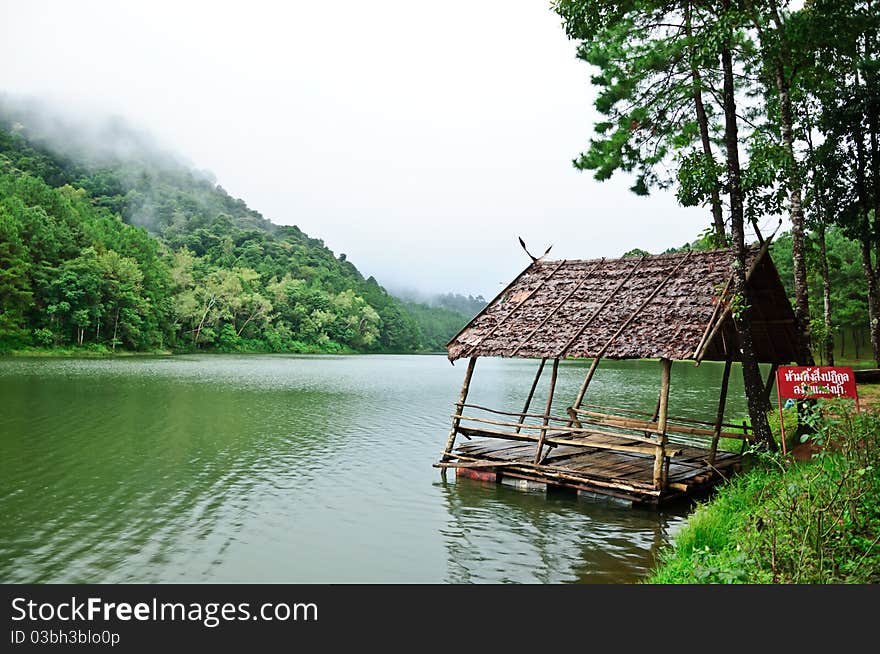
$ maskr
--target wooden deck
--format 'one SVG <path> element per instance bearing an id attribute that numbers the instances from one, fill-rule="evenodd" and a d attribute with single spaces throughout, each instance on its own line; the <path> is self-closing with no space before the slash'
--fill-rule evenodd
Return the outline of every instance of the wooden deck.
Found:
<path id="1" fill-rule="evenodd" d="M 579 439 L 584 445 L 560 445 L 552 449 L 539 464 L 533 464 L 536 444 L 492 438 L 470 440 L 459 445 L 452 454 L 452 459 L 442 466 L 456 468 L 458 475 L 500 482 L 504 476 L 616 497 L 637 503 L 655 505 L 679 498 L 700 494 L 732 474 L 739 467 L 741 456 L 719 450 L 712 467 L 707 465 L 709 450 L 691 445 L 670 444 L 679 454 L 668 459 L 665 489 L 661 492 L 653 488 L 652 477 L 655 457 L 652 453 L 593 448 L 588 446 L 589 437 Z M 619 438 L 614 445 L 635 447 L 643 443 Z"/>

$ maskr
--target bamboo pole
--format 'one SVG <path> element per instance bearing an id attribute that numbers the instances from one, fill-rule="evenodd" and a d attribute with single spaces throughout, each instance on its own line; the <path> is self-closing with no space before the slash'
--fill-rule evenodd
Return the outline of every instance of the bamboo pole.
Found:
<path id="1" fill-rule="evenodd" d="M 606 407 L 601 405 L 586 403 L 585 406 L 605 409 L 609 411 L 616 411 L 614 412 L 636 415 L 647 416 L 650 414 L 629 409 L 614 407 Z M 677 417 L 669 415 L 666 420 L 681 423 L 708 425 L 710 427 L 714 426 L 714 422 L 700 420 L 689 418 Z M 741 429 L 741 424 L 723 423 L 722 426 L 730 428 Z M 581 409 L 577 409 L 575 413 L 589 415 L 591 412 Z M 534 417 L 541 417 L 540 414 Z M 612 415 L 610 414 L 602 414 L 605 415 Z M 749 431 L 752 428 L 748 427 Z"/>
<path id="2" fill-rule="evenodd" d="M 647 443 L 653 445 L 658 442 L 656 438 L 647 436 L 580 427 L 558 427 L 547 425 L 524 425 L 526 429 L 545 431 L 552 436 L 574 436 L 578 435 L 591 436 L 605 436 Z M 518 423 L 456 414 L 451 417 L 467 422 L 473 422 L 495 426 L 510 427 L 516 427 Z M 517 436 L 529 437 L 533 440 L 537 439 L 539 435 L 515 431 L 509 433 L 509 438 L 513 439 Z M 603 423 L 603 426 L 625 429 L 637 429 L 629 425 L 612 423 Z M 478 432 L 478 428 L 460 424 L 459 429 L 464 430 L 472 429 Z M 588 447 L 591 441 L 584 440 L 583 444 Z M 710 431 L 705 430 L 704 434 L 712 435 Z M 655 430 L 649 433 L 657 433 Z"/>
<path id="3" fill-rule="evenodd" d="M 503 289 L 491 300 L 465 325 L 448 341 L 447 348 L 450 346 L 481 317 L 497 304 L 500 299 L 513 287 L 515 286 L 524 275 L 537 266 L 538 262 L 532 262 L 524 269 Z"/>
<path id="4" fill-rule="evenodd" d="M 575 410 L 579 409 L 583 401 L 584 396 L 596 370 L 600 360 L 599 356 L 593 358 L 593 360 L 585 378 L 580 388 L 573 404 L 571 408 Z M 572 422 L 567 425 L 571 426 Z"/>
<path id="5" fill-rule="evenodd" d="M 772 389 L 776 379 L 776 373 L 780 364 L 774 362 L 771 366 L 765 386 L 764 404 L 770 405 L 770 398 Z"/>
<path id="6" fill-rule="evenodd" d="M 718 314 L 719 309 L 724 302 L 726 294 L 734 277 L 732 273 L 728 278 L 726 283 L 716 301 L 713 311 L 704 331 L 700 341 L 694 352 L 694 358 L 698 355 L 701 350 L 712 327 L 715 319 Z M 696 361 L 694 365 L 699 365 L 700 361 Z"/>
<path id="7" fill-rule="evenodd" d="M 469 391 L 470 384 L 477 358 L 472 356 L 469 360 L 465 376 L 456 407 L 456 414 L 461 414 L 465 402 Z M 460 418 L 453 418 L 451 431 L 448 437 L 443 456 L 441 460 L 444 461 L 448 460 L 449 456 L 452 452 L 459 426 Z"/>
<path id="8" fill-rule="evenodd" d="M 533 463 L 536 465 L 540 462 L 542 450 L 547 431 L 552 404 L 557 378 L 559 362 L 559 358 L 554 358 L 553 364 L 544 415 L 542 423 L 542 427 L 539 438 Z"/>
<path id="9" fill-rule="evenodd" d="M 545 356 L 541 361 L 533 381 L 521 415 L 519 420 L 520 426 L 516 428 L 516 432 L 519 433 L 526 417 L 538 383 L 547 360 Z"/>
<path id="10" fill-rule="evenodd" d="M 656 449 L 655 461 L 653 471 L 653 480 L 654 488 L 659 491 L 663 491 L 664 481 L 664 466 L 665 452 L 667 440 L 666 431 L 666 427 L 668 412 L 668 403 L 672 362 L 669 358 L 661 358 L 661 385 L 660 408 L 658 418 L 659 443 Z"/>
<path id="11" fill-rule="evenodd" d="M 655 454 L 657 449 L 656 440 L 652 440 L 650 445 L 622 445 L 612 442 L 596 440 L 589 438 L 558 437 L 551 434 L 544 439 L 545 444 L 556 446 L 569 446 L 590 449 L 604 449 L 622 452 L 631 452 L 651 455 Z M 540 439 L 539 435 L 522 434 L 498 430 L 478 428 L 460 427 L 459 430 L 462 434 L 467 433 L 475 437 L 492 438 L 524 442 L 536 442 Z M 625 435 L 608 433 L 603 435 L 626 441 L 637 441 L 639 439 Z M 666 449 L 666 456 L 672 457 L 677 456 L 681 453 L 681 448 Z M 452 454 L 456 458 L 459 454 Z"/>
<path id="12" fill-rule="evenodd" d="M 717 451 L 717 448 L 721 433 L 728 389 L 728 385 L 732 364 L 732 356 L 729 355 L 726 360 L 723 374 L 719 401 L 713 435 L 708 460 L 710 467 L 714 464 Z"/>
<path id="13" fill-rule="evenodd" d="M 483 406 L 465 402 L 462 407 L 473 408 L 495 414 L 517 417 L 521 416 L 542 419 L 545 414 L 513 412 L 498 410 Z M 566 422 L 568 418 L 557 417 L 559 416 L 550 416 L 551 420 L 559 422 Z"/>
<path id="14" fill-rule="evenodd" d="M 533 289 L 520 301 L 501 319 L 485 334 L 475 343 L 469 348 L 464 356 L 468 356 L 475 352 L 478 347 L 486 340 L 495 333 L 496 330 L 505 323 L 530 299 L 559 271 L 567 261 L 562 259 L 546 278 L 542 279 L 540 283 Z"/>
<path id="15" fill-rule="evenodd" d="M 707 337 L 702 342 L 698 350 L 695 351 L 694 357 L 697 365 L 702 361 L 706 350 L 714 338 L 716 334 L 722 327 L 728 315 L 732 310 L 732 303 L 728 302 L 719 316 L 715 324 Z M 766 240 L 752 262 L 746 275 L 746 281 L 748 282 L 767 252 L 773 238 Z"/>
<path id="16" fill-rule="evenodd" d="M 692 251 L 689 250 L 675 266 L 672 270 L 653 290 L 650 294 L 639 306 L 618 328 L 615 332 L 595 355 L 596 358 L 601 358 L 605 354 L 612 344 L 641 312 L 647 305 L 651 303 L 656 296 L 675 274 L 684 263 L 690 258 Z M 562 357 L 567 353 L 574 341 L 570 341 L 557 356 Z"/>
<path id="17" fill-rule="evenodd" d="M 579 414 L 592 418 L 587 424 L 615 427 L 638 430 L 651 434 L 658 434 L 658 422 L 652 421 L 640 420 L 601 413 L 580 410 L 575 413 L 575 417 Z M 688 435 L 713 436 L 716 430 L 677 424 L 668 415 L 667 420 L 667 433 L 671 432 Z M 728 438 L 749 438 L 741 433 L 722 431 L 720 436 Z M 576 432 L 576 427 L 565 427 L 568 431 Z"/>
<path id="18" fill-rule="evenodd" d="M 591 276 L 594 271 L 605 261 L 604 257 L 600 262 L 596 264 L 582 276 L 580 280 L 554 307 L 520 342 L 508 356 L 514 357 L 531 339 L 567 302 L 582 286 Z"/>
<path id="19" fill-rule="evenodd" d="M 614 478 L 610 481 L 601 481 L 591 477 L 582 477 L 572 473 L 573 471 L 555 466 L 545 464 L 540 466 L 523 461 L 513 462 L 505 462 L 497 461 L 496 464 L 519 470 L 505 470 L 504 474 L 511 476 L 521 476 L 528 479 L 525 475 L 530 474 L 536 475 L 532 480 L 546 483 L 551 479 L 600 486 L 604 488 L 615 488 L 632 492 L 654 495 L 660 494 L 646 483 L 633 480 L 622 480 Z M 484 459 L 465 455 L 455 455 L 459 459 L 465 461 L 484 461 Z M 433 464 L 437 467 L 456 467 L 455 463 L 441 463 Z"/>
<path id="20" fill-rule="evenodd" d="M 643 255 L 629 271 L 625 278 L 618 284 L 604 300 L 603 302 L 581 326 L 578 330 L 566 343 L 559 355 L 560 358 L 564 357 L 569 349 L 585 331 L 593 321 L 617 293 L 629 280 L 645 259 L 647 255 Z"/>
<path id="21" fill-rule="evenodd" d="M 659 292 L 668 282 L 691 255 L 693 251 L 688 251 L 674 267 L 670 273 L 658 284 L 651 293 L 628 318 L 624 321 L 596 354 L 579 393 L 573 408 L 578 409 L 598 364 L 599 359 L 605 354 L 612 344 L 638 315 L 654 298 Z M 558 356 L 564 356 L 574 341 L 572 340 L 564 347 Z"/>

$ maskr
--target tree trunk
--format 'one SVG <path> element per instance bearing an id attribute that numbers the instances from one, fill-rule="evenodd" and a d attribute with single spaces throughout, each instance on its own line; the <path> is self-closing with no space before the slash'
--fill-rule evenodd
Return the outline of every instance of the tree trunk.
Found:
<path id="1" fill-rule="evenodd" d="M 794 274 L 795 310 L 800 336 L 798 346 L 799 356 L 798 365 L 814 365 L 811 351 L 809 295 L 805 256 L 804 231 L 804 218 L 800 180 L 796 165 L 789 90 L 781 66 L 777 71 L 777 84 L 780 97 L 780 112 L 782 137 L 789 157 L 788 186 L 789 193 L 792 246 L 792 254 Z"/>
<path id="2" fill-rule="evenodd" d="M 112 341 L 112 351 L 116 352 L 115 349 L 117 342 L 117 333 L 119 313 L 119 308 L 118 305 L 115 314 L 114 327 Z"/>
<path id="3" fill-rule="evenodd" d="M 819 255 L 820 273 L 822 278 L 823 292 L 823 315 L 825 330 L 825 336 L 823 345 L 824 357 L 827 365 L 834 366 L 834 346 L 832 316 L 831 301 L 831 289 L 828 266 L 825 233 L 826 231 L 824 222 L 821 221 L 816 231 L 819 245 Z"/>
<path id="4" fill-rule="evenodd" d="M 868 225 L 867 233 L 871 236 L 876 254 L 876 263 L 872 270 L 874 280 L 873 291 L 869 285 L 869 308 L 873 299 L 874 311 L 871 317 L 871 340 L 875 363 L 880 367 L 880 311 L 880 298 L 877 294 L 880 283 L 880 235 L 877 230 L 880 225 L 880 146 L 878 146 L 878 114 L 873 95 L 868 101 L 868 111 L 869 137 L 871 148 L 870 157 L 870 163 L 872 182 L 872 194 L 873 224 Z M 865 79 L 867 88 L 873 88 L 874 75 Z M 869 252 L 867 263 L 871 268 L 870 256 Z"/>
<path id="5" fill-rule="evenodd" d="M 764 386 L 755 351 L 748 307 L 750 302 L 746 280 L 746 257 L 747 251 L 745 242 L 743 201 L 741 185 L 741 169 L 738 151 L 738 134 L 732 57 L 729 40 L 722 49 L 722 63 L 724 75 L 723 100 L 725 119 L 725 141 L 727 160 L 728 184 L 731 212 L 731 228 L 734 250 L 734 294 L 744 300 L 745 309 L 734 317 L 740 337 L 740 350 L 744 383 L 755 440 L 770 449 L 776 449 L 763 404 Z M 728 10 L 730 3 L 726 0 L 723 7 Z"/>
<path id="6" fill-rule="evenodd" d="M 775 79 L 779 100 L 780 127 L 782 139 L 789 159 L 786 175 L 789 198 L 789 208 L 791 224 L 792 254 L 794 275 L 795 309 L 799 332 L 798 355 L 798 365 L 814 365 L 811 349 L 809 295 L 805 257 L 804 232 L 805 221 L 802 203 L 802 190 L 794 145 L 793 118 L 789 81 L 784 72 L 788 63 L 789 44 L 785 34 L 785 28 L 775 1 L 770 3 L 772 19 L 780 39 L 780 44 L 777 50 L 775 72 Z"/>
<path id="7" fill-rule="evenodd" d="M 702 147 L 708 165 L 714 163 L 708 125 L 708 120 L 702 97 L 702 80 L 696 62 L 691 58 L 691 71 L 693 86 L 693 94 Z M 711 189 L 711 208 L 716 239 L 716 243 L 719 245 L 725 242 L 726 232 L 720 196 L 717 184 Z M 692 39 L 691 20 L 691 5 L 689 2 L 686 8 L 685 27 L 688 40 Z"/>
<path id="8" fill-rule="evenodd" d="M 211 297 L 210 301 L 206 305 L 203 315 L 195 331 L 194 335 L 193 344 L 197 346 L 199 337 L 205 321 L 210 310 L 214 304 L 216 299 L 215 297 Z"/>
<path id="9" fill-rule="evenodd" d="M 251 321 L 254 318 L 262 314 L 262 311 L 258 311 L 250 314 L 242 326 L 237 332 L 237 336 L 241 337 L 241 335 L 246 327 Z M 360 323 L 363 324 L 363 321 Z M 360 325 L 359 328 L 360 330 Z"/>
<path id="10" fill-rule="evenodd" d="M 867 282 L 869 318 L 870 323 L 869 330 L 873 356 L 878 366 L 880 366 L 880 317 L 877 312 L 880 308 L 880 296 L 878 296 L 878 284 L 877 275 L 871 259 L 872 249 L 877 243 L 877 238 L 872 232 L 869 215 L 869 210 L 872 204 L 869 200 L 866 178 L 866 157 L 864 140 L 860 124 L 854 127 L 852 137 L 855 144 L 856 154 L 855 183 L 856 190 L 862 215 L 862 227 L 859 241 L 863 272 Z M 855 83 L 858 88 L 860 83 L 858 73 L 855 74 Z"/>
<path id="11" fill-rule="evenodd" d="M 868 92 L 867 104 L 866 109 L 870 147 L 869 157 L 872 183 L 871 206 L 873 210 L 874 218 L 870 231 L 875 240 L 874 244 L 876 259 L 875 278 L 880 270 L 880 234 L 876 231 L 880 223 L 880 144 L 878 144 L 878 132 L 880 132 L 880 116 L 878 116 L 877 95 L 877 79 L 873 66 L 865 66 L 865 87 Z M 875 34 L 868 34 L 865 38 L 865 61 L 873 61 L 876 55 Z"/>
<path id="12" fill-rule="evenodd" d="M 859 241 L 863 272 L 867 281 L 869 318 L 870 324 L 870 336 L 873 355 L 876 363 L 880 367 L 880 332 L 880 316 L 878 312 L 880 308 L 880 297 L 878 297 L 878 289 L 877 276 L 871 261 L 871 246 L 864 238 Z"/>

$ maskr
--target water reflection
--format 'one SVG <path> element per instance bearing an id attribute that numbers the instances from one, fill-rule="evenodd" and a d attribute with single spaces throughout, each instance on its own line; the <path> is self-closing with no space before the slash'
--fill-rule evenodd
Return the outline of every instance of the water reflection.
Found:
<path id="1" fill-rule="evenodd" d="M 629 583 L 643 578 L 653 566 L 657 552 L 683 522 L 683 511 L 672 513 L 628 508 L 610 500 L 595 498 L 585 499 L 566 489 L 550 490 L 547 494 L 516 491 L 497 484 L 464 479 L 440 484 L 448 516 L 448 523 L 440 532 L 447 549 L 447 582 L 538 583 L 580 582 L 585 583 Z"/>

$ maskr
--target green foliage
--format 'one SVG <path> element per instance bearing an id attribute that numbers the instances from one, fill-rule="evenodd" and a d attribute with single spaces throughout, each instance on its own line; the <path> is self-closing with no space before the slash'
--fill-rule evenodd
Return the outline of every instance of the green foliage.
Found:
<path id="1" fill-rule="evenodd" d="M 810 419 L 817 433 L 811 437 L 822 449 L 809 463 L 797 463 L 778 454 L 762 453 L 756 467 L 732 480 L 709 502 L 699 507 L 676 537 L 674 546 L 661 553 L 661 564 L 650 580 L 654 583 L 873 583 L 880 581 L 880 419 L 875 413 L 853 413 L 851 401 L 822 402 Z"/>
<path id="2" fill-rule="evenodd" d="M 413 317 L 417 324 L 425 350 L 444 353 L 446 344 L 451 338 L 463 325 L 466 320 L 462 322 L 462 314 L 455 311 L 440 307 L 431 307 L 425 304 L 409 303 L 405 305 L 407 312 Z"/>
<path id="3" fill-rule="evenodd" d="M 84 150 L 60 154 L 0 111 L 0 350 L 43 346 L 144 350 L 165 349 L 294 352 L 410 351 L 437 350 L 470 318 L 467 311 L 406 304 L 389 295 L 373 278 L 365 279 L 343 254 L 336 257 L 320 240 L 311 238 L 294 226 L 275 226 L 206 178 L 167 158 L 119 158 L 112 154 L 98 160 Z M 448 295 L 447 302 L 469 303 L 464 297 Z"/>
<path id="4" fill-rule="evenodd" d="M 841 228 L 832 225 L 826 231 L 826 247 L 830 280 L 833 335 L 844 333 L 862 337 L 868 326 L 868 300 L 858 243 L 846 236 Z M 822 281 L 817 263 L 818 249 L 813 238 L 808 238 L 806 244 L 808 283 L 811 312 L 811 325 L 817 355 L 821 354 L 821 344 L 826 331 L 822 313 L 823 302 Z M 794 295 L 794 278 L 790 234 L 784 233 L 776 237 L 771 247 L 771 255 L 790 298 Z"/>

